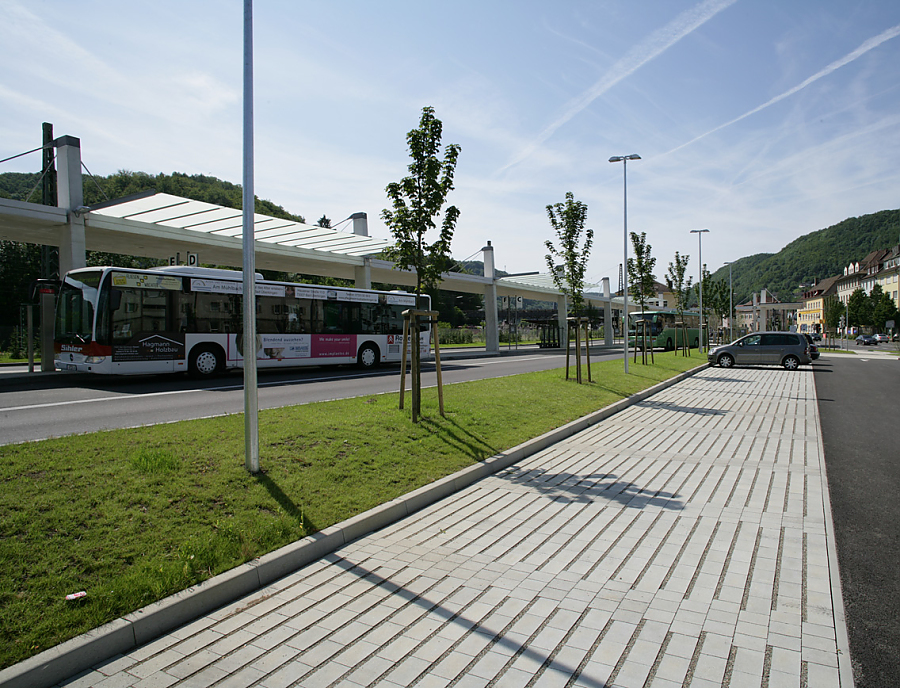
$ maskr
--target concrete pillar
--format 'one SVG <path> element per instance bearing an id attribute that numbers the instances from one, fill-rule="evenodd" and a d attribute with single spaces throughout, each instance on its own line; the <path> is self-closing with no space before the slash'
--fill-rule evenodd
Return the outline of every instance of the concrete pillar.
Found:
<path id="1" fill-rule="evenodd" d="M 560 294 L 557 298 L 557 308 L 558 322 L 560 333 L 560 345 L 563 349 L 567 346 L 568 340 L 567 301 L 565 294 Z"/>
<path id="2" fill-rule="evenodd" d="M 46 354 L 42 353 L 41 362 L 41 371 L 46 372 L 51 372 L 55 371 L 54 353 L 54 339 L 55 317 L 56 295 L 48 293 L 41 293 L 39 302 L 40 306 L 40 314 L 42 326 L 41 337 L 42 352 L 51 352 Z"/>
<path id="3" fill-rule="evenodd" d="M 368 236 L 367 215 L 365 212 L 359 212 L 349 216 L 353 223 L 353 234 L 361 236 Z"/>
<path id="4" fill-rule="evenodd" d="M 485 319 L 485 336 L 487 352 L 499 353 L 499 321 L 497 307 L 497 288 L 495 283 L 494 262 L 494 253 L 490 240 L 483 249 L 484 276 L 488 281 L 485 286 L 484 297 Z"/>
<path id="5" fill-rule="evenodd" d="M 354 266 L 355 280 L 355 287 L 362 289 L 371 289 L 371 258 L 366 257 L 362 266 Z"/>
<path id="6" fill-rule="evenodd" d="M 602 287 L 603 293 L 606 298 L 604 305 L 604 344 L 610 347 L 613 343 L 612 312 L 611 303 L 610 280 L 608 276 L 602 279 Z"/>
<path id="7" fill-rule="evenodd" d="M 85 267 L 85 242 L 83 190 L 81 170 L 80 139 L 70 136 L 62 136 L 56 140 L 58 173 L 57 206 L 68 210 L 68 222 L 61 232 L 59 250 L 60 277 L 73 268 Z"/>
<path id="8" fill-rule="evenodd" d="M 758 293 L 753 293 L 753 307 L 752 324 L 751 326 L 753 331 L 760 331 L 760 301 Z"/>

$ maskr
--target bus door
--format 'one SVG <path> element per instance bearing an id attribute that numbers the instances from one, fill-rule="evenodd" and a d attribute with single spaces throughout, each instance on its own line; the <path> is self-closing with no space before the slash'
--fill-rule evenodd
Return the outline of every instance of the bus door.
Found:
<path id="1" fill-rule="evenodd" d="M 108 291 L 110 320 L 109 324 L 112 349 L 112 372 L 133 374 L 174 372 L 176 361 L 183 361 L 185 354 L 184 332 L 178 332 L 172 321 L 174 291 L 163 289 L 147 289 L 130 287 L 114 287 Z"/>

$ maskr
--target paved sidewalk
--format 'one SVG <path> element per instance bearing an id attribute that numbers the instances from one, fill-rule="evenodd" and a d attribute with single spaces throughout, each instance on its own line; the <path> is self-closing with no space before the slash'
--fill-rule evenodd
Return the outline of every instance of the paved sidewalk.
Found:
<path id="1" fill-rule="evenodd" d="M 355 542 L 254 594 L 63 684 L 71 687 L 259 686 L 265 688 L 293 686 L 518 686 L 764 688 L 852 686 L 828 501 L 813 373 L 806 367 L 798 371 L 710 368 L 416 514 Z"/>

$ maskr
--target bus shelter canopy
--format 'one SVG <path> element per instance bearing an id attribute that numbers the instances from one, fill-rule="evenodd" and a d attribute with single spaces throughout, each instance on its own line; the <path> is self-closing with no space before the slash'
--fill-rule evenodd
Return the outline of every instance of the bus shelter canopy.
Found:
<path id="1" fill-rule="evenodd" d="M 243 239 L 242 211 L 199 201 L 187 199 L 164 193 L 149 192 L 95 205 L 90 208 L 91 215 L 135 221 L 213 236 Z M 388 247 L 388 241 L 329 228 L 315 226 L 254 213 L 254 239 L 259 242 L 353 256 L 364 256 L 377 253 Z"/>

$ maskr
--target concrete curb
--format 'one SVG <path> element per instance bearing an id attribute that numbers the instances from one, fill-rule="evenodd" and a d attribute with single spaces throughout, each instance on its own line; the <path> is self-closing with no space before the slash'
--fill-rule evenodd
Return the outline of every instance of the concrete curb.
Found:
<path id="1" fill-rule="evenodd" d="M 583 430 L 707 368 L 707 363 L 697 367 L 480 462 L 261 557 L 60 644 L 24 661 L 0 671 L 0 688 L 47 688 L 95 665 L 130 650 L 182 625 L 269 584 L 317 560 L 354 540 L 391 524 L 472 484 Z"/>
<path id="2" fill-rule="evenodd" d="M 839 564 L 831 505 L 830 489 L 828 480 L 818 403 L 818 392 L 815 383 L 816 379 L 813 375 L 813 383 L 816 394 L 815 413 L 818 451 L 822 462 L 822 468 L 820 475 L 823 497 L 827 548 L 828 554 L 834 624 L 836 639 L 839 679 L 842 688 L 854 688 L 855 684 L 852 666 L 846 615 L 843 599 L 842 586 L 839 570 Z"/>

